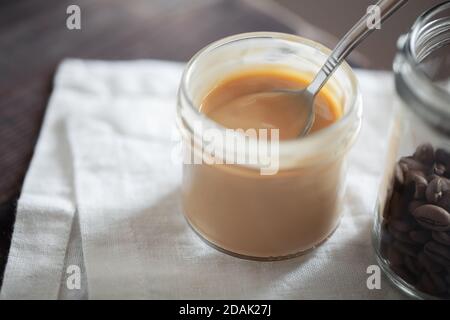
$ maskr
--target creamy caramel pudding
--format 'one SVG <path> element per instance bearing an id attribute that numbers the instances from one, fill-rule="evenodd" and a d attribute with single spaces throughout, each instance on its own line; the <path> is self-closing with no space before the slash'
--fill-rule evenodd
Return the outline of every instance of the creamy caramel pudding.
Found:
<path id="1" fill-rule="evenodd" d="M 280 140 L 297 139 L 307 116 L 307 108 L 300 106 L 295 96 L 277 93 L 275 89 L 303 89 L 311 82 L 308 78 L 300 74 L 276 68 L 259 68 L 237 73 L 227 78 L 214 87 L 208 95 L 204 98 L 199 110 L 217 122 L 228 128 L 237 129 L 280 129 Z M 336 121 L 342 116 L 342 109 L 326 90 L 322 90 L 315 100 L 315 121 L 310 133 L 323 129 Z M 263 98 L 259 98 L 261 93 L 268 93 Z"/>
<path id="2" fill-rule="evenodd" d="M 259 170 L 239 165 L 211 164 L 185 164 L 183 170 L 183 185 L 182 192 L 184 213 L 191 226 L 208 241 L 220 248 L 232 253 L 244 256 L 265 259 L 273 259 L 289 257 L 303 252 L 321 243 L 333 232 L 339 222 L 341 198 L 343 194 L 344 152 L 332 153 L 289 169 L 282 168 L 274 175 L 262 176 Z M 254 128 L 279 129 L 281 141 L 299 139 L 299 125 L 306 115 L 304 108 L 274 98 L 273 103 L 262 104 L 256 99 L 251 98 L 251 93 L 262 92 L 271 92 L 275 89 L 287 89 L 304 88 L 311 79 L 304 74 L 275 67 L 249 69 L 231 74 L 213 86 L 201 101 L 199 110 L 218 123 L 227 128 L 242 129 Z M 316 119 L 310 135 L 330 126 L 343 116 L 343 108 L 325 86 L 316 99 Z"/>

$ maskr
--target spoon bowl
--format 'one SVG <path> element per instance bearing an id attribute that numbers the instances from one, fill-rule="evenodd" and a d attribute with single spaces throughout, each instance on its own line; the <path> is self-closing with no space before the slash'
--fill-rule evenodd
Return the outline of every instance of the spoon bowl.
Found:
<path id="1" fill-rule="evenodd" d="M 298 127 L 298 136 L 301 137 L 306 135 L 310 132 L 315 120 L 314 100 L 317 95 L 333 73 L 349 54 L 355 48 L 370 34 L 377 29 L 373 22 L 379 16 L 380 24 L 406 3 L 409 0 L 382 0 L 372 7 L 374 11 L 368 11 L 339 42 L 313 80 L 305 89 L 297 90 L 278 89 L 270 92 L 265 92 L 248 95 L 235 100 L 235 106 L 239 106 L 243 109 L 258 106 L 274 106 L 279 107 L 286 103 L 289 107 L 294 106 L 299 109 L 303 109 L 299 114 L 307 113 L 304 119 L 300 118 L 294 121 L 293 127 Z M 255 119 L 256 122 L 262 119 Z"/>

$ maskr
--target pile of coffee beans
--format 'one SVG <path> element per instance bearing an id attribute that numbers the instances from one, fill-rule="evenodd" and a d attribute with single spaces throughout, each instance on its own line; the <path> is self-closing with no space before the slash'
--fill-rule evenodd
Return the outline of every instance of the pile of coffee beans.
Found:
<path id="1" fill-rule="evenodd" d="M 420 291 L 442 298 L 450 298 L 450 154 L 449 150 L 439 149 L 435 150 L 431 144 L 423 144 L 418 147 L 412 156 L 401 158 L 396 165 L 393 183 L 389 198 L 383 211 L 383 219 L 380 236 L 380 251 L 383 258 L 387 260 L 391 269 L 400 277 Z"/>

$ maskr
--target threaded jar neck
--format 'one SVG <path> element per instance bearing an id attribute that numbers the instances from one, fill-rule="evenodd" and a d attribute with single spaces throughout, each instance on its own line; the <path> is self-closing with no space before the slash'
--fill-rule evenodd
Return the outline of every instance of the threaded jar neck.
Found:
<path id="1" fill-rule="evenodd" d="M 418 18 L 409 33 L 401 37 L 399 41 L 399 51 L 394 62 L 394 70 L 396 77 L 396 88 L 399 95 L 414 112 L 432 127 L 446 135 L 450 135 L 450 0 L 430 9 Z"/>

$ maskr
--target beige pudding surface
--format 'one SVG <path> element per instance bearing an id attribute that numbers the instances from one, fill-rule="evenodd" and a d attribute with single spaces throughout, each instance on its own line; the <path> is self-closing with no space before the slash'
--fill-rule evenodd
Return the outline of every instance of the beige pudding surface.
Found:
<path id="1" fill-rule="evenodd" d="M 309 82 L 305 76 L 281 69 L 267 68 L 250 70 L 230 76 L 215 86 L 203 100 L 199 110 L 217 122 L 228 128 L 237 129 L 280 129 L 280 140 L 296 139 L 307 117 L 307 108 L 298 105 L 298 99 L 293 95 L 274 92 L 278 89 L 301 89 L 306 87 Z M 342 116 L 342 109 L 326 90 L 322 90 L 316 98 L 315 103 L 315 121 L 310 133 L 323 129 L 336 121 Z"/>

